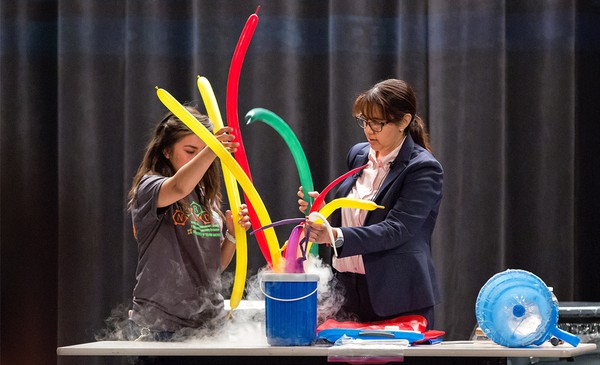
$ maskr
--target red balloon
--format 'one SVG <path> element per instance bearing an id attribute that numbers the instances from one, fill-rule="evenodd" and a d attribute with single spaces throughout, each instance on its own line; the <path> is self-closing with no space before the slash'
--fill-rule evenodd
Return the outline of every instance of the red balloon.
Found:
<path id="1" fill-rule="evenodd" d="M 324 201 L 325 197 L 330 190 L 336 185 L 348 177 L 361 170 L 368 166 L 368 163 L 364 165 L 351 170 L 340 176 L 330 183 L 319 195 L 315 200 L 309 212 L 311 213 L 319 210 Z"/>
<path id="2" fill-rule="evenodd" d="M 248 47 L 257 25 L 259 6 L 254 14 L 250 15 L 241 34 L 234 52 L 228 75 L 226 98 L 226 107 L 227 125 L 233 128 L 232 134 L 235 136 L 235 141 L 240 144 L 237 150 L 234 154 L 236 160 L 251 181 L 252 179 L 245 149 L 239 126 L 238 111 L 238 96 L 239 82 L 242 66 Z M 264 232 L 260 231 L 255 234 L 262 253 L 269 265 L 272 267 L 272 260 Z M 245 199 L 247 206 L 252 226 L 255 230 L 262 226 L 256 212 L 245 193 L 244 194 Z"/>

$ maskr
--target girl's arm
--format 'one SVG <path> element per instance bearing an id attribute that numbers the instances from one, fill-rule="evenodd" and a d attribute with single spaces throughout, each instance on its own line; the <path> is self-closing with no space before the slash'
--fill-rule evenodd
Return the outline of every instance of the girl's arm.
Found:
<path id="1" fill-rule="evenodd" d="M 226 235 L 223 243 L 221 247 L 221 271 L 225 270 L 232 260 L 235 250 L 235 242 L 232 242 Z M 238 223 L 242 225 L 246 231 L 249 229 L 251 225 L 250 219 L 248 213 L 247 207 L 245 204 L 241 204 L 239 211 L 240 210 Z M 225 214 L 227 219 L 225 220 L 227 229 L 231 236 L 234 236 L 234 227 L 232 214 L 231 210 L 227 210 Z"/>
<path id="2" fill-rule="evenodd" d="M 202 150 L 187 163 L 180 168 L 173 176 L 165 180 L 160 189 L 158 197 L 158 206 L 159 208 L 168 206 L 182 199 L 191 193 L 198 184 L 216 157 L 215 153 L 206 145 Z M 225 127 L 216 132 L 215 135 L 227 149 L 230 152 L 235 152 L 240 143 L 230 142 L 234 139 L 234 135 L 226 133 L 231 131 L 231 127 Z"/>

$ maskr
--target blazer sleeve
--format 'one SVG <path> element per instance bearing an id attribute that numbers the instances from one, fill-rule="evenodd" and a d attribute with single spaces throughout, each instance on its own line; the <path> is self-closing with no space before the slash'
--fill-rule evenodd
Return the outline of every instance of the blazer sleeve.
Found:
<path id="1" fill-rule="evenodd" d="M 424 250 L 423 242 L 429 242 L 434 225 L 442 195 L 443 171 L 441 166 L 437 160 L 424 151 L 410 161 L 385 191 L 382 191 L 376 202 L 386 208 L 372 211 L 367 215 L 364 226 L 358 227 L 343 227 L 344 244 L 338 254 L 342 257 L 380 252 L 390 250 Z"/>

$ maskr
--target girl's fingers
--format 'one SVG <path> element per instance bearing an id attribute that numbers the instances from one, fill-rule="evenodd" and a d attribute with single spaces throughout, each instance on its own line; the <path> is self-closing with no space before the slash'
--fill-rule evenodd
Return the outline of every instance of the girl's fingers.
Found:
<path id="1" fill-rule="evenodd" d="M 241 204 L 239 208 L 239 215 L 240 219 L 238 220 L 238 224 L 239 224 L 247 230 L 251 227 L 251 223 L 248 211 L 247 206 L 246 204 Z"/>
<path id="2" fill-rule="evenodd" d="M 233 153 L 237 152 L 238 146 L 239 148 L 239 143 L 235 142 L 222 142 L 223 146 L 227 149 L 228 152 Z"/>
<path id="3" fill-rule="evenodd" d="M 227 134 L 231 134 L 233 132 L 233 128 L 229 127 L 224 127 L 220 129 L 215 133 L 215 136 L 219 136 Z"/>
<path id="4" fill-rule="evenodd" d="M 230 127 L 225 127 L 218 130 L 215 134 L 216 138 L 220 141 L 227 150 L 231 153 L 237 152 L 237 148 L 239 147 L 239 142 L 233 142 L 235 136 L 231 132 L 233 129 Z"/>

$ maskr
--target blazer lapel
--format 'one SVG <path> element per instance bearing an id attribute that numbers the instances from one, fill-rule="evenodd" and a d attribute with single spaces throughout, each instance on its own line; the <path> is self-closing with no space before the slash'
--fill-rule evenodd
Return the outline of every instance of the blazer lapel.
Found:
<path id="1" fill-rule="evenodd" d="M 377 194 L 372 201 L 377 201 L 380 195 L 387 190 L 387 188 L 402 172 L 407 166 L 414 148 L 414 142 L 410 134 L 407 134 L 402 146 L 388 174 L 382 184 Z M 341 183 L 339 189 L 337 190 L 336 197 L 343 197 L 347 196 L 361 173 L 357 173 L 346 179 Z M 368 162 L 368 156 L 370 149 L 369 145 L 367 145 L 355 156 L 353 168 L 363 165 Z"/>
<path id="2" fill-rule="evenodd" d="M 344 197 L 348 195 L 362 171 L 353 175 L 345 179 L 340 185 L 336 193 L 336 197 Z M 368 155 L 370 148 L 368 144 L 363 148 L 361 149 L 354 159 L 354 163 L 352 169 L 363 165 L 368 162 Z"/>
<path id="3" fill-rule="evenodd" d="M 410 161 L 410 157 L 414 148 L 414 142 L 408 133 L 399 152 L 397 157 L 395 158 L 388 174 L 384 180 L 376 195 L 372 201 L 378 201 L 379 196 L 386 191 L 388 186 L 397 178 L 406 167 Z"/>

